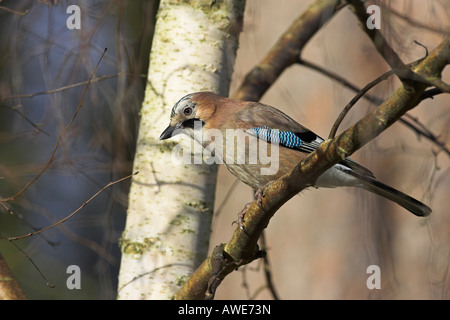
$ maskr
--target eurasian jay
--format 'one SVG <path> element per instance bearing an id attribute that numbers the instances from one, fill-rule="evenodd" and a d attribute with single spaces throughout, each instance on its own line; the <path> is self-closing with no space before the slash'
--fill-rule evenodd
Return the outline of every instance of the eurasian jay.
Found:
<path id="1" fill-rule="evenodd" d="M 313 152 L 324 140 L 276 108 L 261 103 L 236 100 L 222 97 L 210 92 L 199 92 L 185 95 L 173 106 L 170 117 L 170 124 L 162 133 L 159 139 L 164 140 L 181 133 L 187 134 L 202 145 L 205 149 L 210 151 L 214 159 L 223 162 L 231 173 L 246 184 L 257 190 L 292 170 L 307 154 Z M 351 159 L 347 158 L 324 172 L 316 181 L 315 187 L 333 187 L 348 186 L 359 187 L 384 197 L 398 204 L 418 216 L 427 216 L 433 211 L 429 207 L 417 200 L 401 192 L 378 181 L 371 171 Z M 276 165 L 262 160 L 260 149 L 265 148 L 264 143 L 269 147 L 271 156 L 276 153 L 277 157 L 273 161 Z M 256 157 L 251 157 L 252 153 L 256 153 Z M 226 141 L 219 141 L 221 137 Z M 244 147 L 238 145 L 244 143 Z"/>

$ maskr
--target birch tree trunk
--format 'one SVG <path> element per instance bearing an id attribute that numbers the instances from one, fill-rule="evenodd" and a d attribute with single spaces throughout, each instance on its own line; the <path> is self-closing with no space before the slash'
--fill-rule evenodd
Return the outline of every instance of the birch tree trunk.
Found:
<path id="1" fill-rule="evenodd" d="M 211 1 L 201 0 L 185 2 L 173 0 L 161 0 L 150 57 L 150 63 L 146 93 L 141 112 L 141 119 L 133 172 L 140 172 L 133 179 L 130 191 L 126 226 L 121 240 L 122 258 L 119 276 L 118 299 L 169 299 L 204 259 L 207 255 L 213 210 L 217 165 L 195 164 L 185 164 L 173 161 L 172 148 L 180 142 L 184 150 L 194 149 L 201 152 L 198 147 L 192 148 L 192 141 L 187 137 L 181 137 L 177 140 L 159 141 L 160 134 L 168 124 L 171 108 L 185 94 L 198 91 L 211 91 L 224 95 L 228 94 L 245 4 L 245 0 L 233 0 Z"/>

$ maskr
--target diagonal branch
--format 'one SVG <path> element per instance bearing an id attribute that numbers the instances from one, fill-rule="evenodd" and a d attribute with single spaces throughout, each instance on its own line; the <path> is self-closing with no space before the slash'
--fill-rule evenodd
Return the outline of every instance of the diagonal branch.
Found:
<path id="1" fill-rule="evenodd" d="M 238 90 L 234 95 L 236 99 L 252 101 L 258 101 L 284 70 L 297 62 L 303 48 L 316 32 L 329 20 L 333 17 L 336 12 L 342 8 L 339 0 L 317 0 L 306 9 L 291 25 L 270 50 L 263 60 L 248 73 Z"/>
<path id="2" fill-rule="evenodd" d="M 294 63 L 298 63 L 318 71 L 339 82 L 356 92 L 360 92 L 360 89 L 350 83 L 342 77 L 304 60 L 300 57 L 302 49 L 326 19 L 330 20 L 334 13 L 338 12 L 343 6 L 334 1 L 316 1 L 303 13 L 294 21 L 268 53 L 262 61 L 249 72 L 233 97 L 242 100 L 257 101 L 263 96 L 266 91 L 278 78 L 283 71 Z M 450 153 L 444 142 L 439 141 L 435 135 L 421 129 L 404 119 L 400 119 L 400 122 L 437 145 L 449 155 Z M 384 39 L 383 44 L 387 49 L 381 49 L 392 53 L 391 63 L 396 66 L 404 64 Z M 366 93 L 363 97 L 376 104 L 381 104 L 382 101 Z M 394 74 L 401 71 L 398 67 L 391 70 L 389 74 Z M 365 9 L 362 6 L 361 15 L 361 20 L 366 16 Z M 383 36 L 375 31 L 372 39 L 378 38 Z M 428 98 L 430 96 L 424 95 L 421 100 Z M 333 11 L 333 14 L 328 12 Z"/>
<path id="3" fill-rule="evenodd" d="M 450 157 L 450 149 L 447 147 L 445 142 L 440 140 L 439 136 L 430 131 L 428 128 L 417 119 L 406 113 L 399 121 L 417 134 L 424 137 L 436 145 Z M 347 88 L 357 93 L 363 91 L 338 74 L 323 68 L 309 61 L 305 61 L 304 59 L 299 59 L 298 63 L 304 66 L 312 69 L 338 82 Z M 429 89 L 423 92 L 420 98 L 418 99 L 417 104 L 424 100 L 443 93 L 442 90 L 434 88 L 433 89 Z M 383 100 L 367 93 L 361 96 L 368 101 L 376 105 L 382 104 Z"/>
<path id="4" fill-rule="evenodd" d="M 330 167 L 349 156 L 380 134 L 399 119 L 403 115 L 414 106 L 427 87 L 423 82 L 410 81 L 401 85 L 392 95 L 392 96 L 375 110 L 367 115 L 336 138 L 323 142 L 317 149 L 306 157 L 289 173 L 269 185 L 264 192 L 265 196 L 262 202 L 263 211 L 255 200 L 247 211 L 244 227 L 247 232 L 242 232 L 238 227 L 229 242 L 223 246 L 223 256 L 227 258 L 227 263 L 224 263 L 221 272 L 215 272 L 216 276 L 214 280 L 218 282 L 237 267 L 261 256 L 258 249 L 257 242 L 262 232 L 267 226 L 271 218 L 279 208 L 291 198 L 302 190 L 314 184 L 318 177 Z M 174 299 L 199 299 L 204 298 L 211 274 L 211 257 L 205 260 L 177 293 Z M 450 38 L 447 38 L 426 58 L 413 69 L 420 77 L 439 76 L 445 66 L 450 63 Z M 235 263 L 230 263 L 230 257 Z"/>
<path id="5" fill-rule="evenodd" d="M 366 27 L 366 22 L 369 16 L 366 12 L 366 9 L 363 2 L 359 0 L 347 0 L 351 5 L 352 10 L 359 21 L 361 25 L 361 29 L 366 33 L 374 45 L 377 50 L 380 54 L 385 60 L 392 69 L 406 69 L 405 65 L 397 54 L 392 48 L 384 37 L 378 29 L 370 29 Z M 399 78 L 402 79 L 402 76 L 399 75 Z"/>
<path id="6" fill-rule="evenodd" d="M 86 201 L 78 208 L 70 213 L 70 214 L 54 223 L 53 224 L 38 230 L 28 233 L 24 235 L 6 238 L 6 240 L 10 241 L 14 241 L 22 239 L 38 234 L 55 227 L 56 226 L 60 224 L 61 224 L 69 219 L 81 210 L 89 203 L 105 190 L 116 184 L 128 179 L 137 174 L 139 172 L 135 172 L 130 175 L 127 176 L 114 181 L 110 182 L 99 190 Z"/>

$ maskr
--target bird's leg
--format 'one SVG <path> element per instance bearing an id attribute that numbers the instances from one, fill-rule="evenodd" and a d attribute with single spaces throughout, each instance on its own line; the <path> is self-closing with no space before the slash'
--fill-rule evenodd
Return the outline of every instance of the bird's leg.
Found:
<path id="1" fill-rule="evenodd" d="M 270 181 L 264 185 L 255 192 L 255 198 L 257 201 L 259 207 L 264 211 L 264 209 L 262 206 L 262 200 L 265 196 L 265 192 L 266 188 L 274 181 Z"/>
<path id="2" fill-rule="evenodd" d="M 244 208 L 238 213 L 238 218 L 237 220 L 232 222 L 232 224 L 233 224 L 237 223 L 239 227 L 243 232 L 247 233 L 245 229 L 244 228 L 244 217 L 246 213 L 252 204 L 252 202 L 246 204 Z M 266 187 L 272 183 L 272 181 L 271 181 L 266 184 L 257 190 L 255 194 L 255 198 L 257 201 L 259 207 L 264 211 L 263 207 L 262 206 L 262 200 L 265 196 L 265 195 L 264 191 Z"/>
<path id="3" fill-rule="evenodd" d="M 250 207 L 252 203 L 252 202 L 248 203 L 247 203 L 243 209 L 238 213 L 238 218 L 237 220 L 232 222 L 232 225 L 236 223 L 237 223 L 240 229 L 245 233 L 247 233 L 244 228 L 244 216 L 247 211 Z"/>

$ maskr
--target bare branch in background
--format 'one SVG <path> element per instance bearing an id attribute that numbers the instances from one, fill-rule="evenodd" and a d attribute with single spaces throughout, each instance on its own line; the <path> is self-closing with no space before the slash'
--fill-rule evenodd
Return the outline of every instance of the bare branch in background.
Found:
<path id="1" fill-rule="evenodd" d="M 0 199 L 0 204 L 6 209 L 6 202 L 13 201 L 27 190 L 31 185 L 35 183 L 50 166 L 54 160 L 55 155 L 61 141 L 72 125 L 83 105 L 85 95 L 90 84 L 90 82 L 98 67 L 103 57 L 107 50 L 106 48 L 102 54 L 90 76 L 83 93 L 78 106 L 73 116 L 67 125 L 64 130 L 59 136 L 48 161 L 36 176 L 36 177 L 26 184 L 22 189 L 12 196 L 6 198 Z"/>
<path id="2" fill-rule="evenodd" d="M 233 97 L 241 100 L 258 101 L 284 70 L 297 62 L 303 48 L 314 34 L 328 21 L 333 17 L 336 12 L 342 8 L 340 1 L 334 0 L 326 0 L 324 1 L 316 1 L 308 7 L 308 9 L 297 18 L 271 49 L 264 59 L 249 72 Z"/>
<path id="3" fill-rule="evenodd" d="M 448 155 L 450 156 L 450 149 L 447 147 L 445 142 L 440 140 L 439 136 L 430 131 L 420 120 L 406 113 L 399 121 L 400 122 L 420 136 L 422 136 L 437 146 Z M 362 89 L 354 85 L 346 79 L 338 74 L 311 62 L 303 59 L 299 59 L 299 64 L 321 73 L 327 77 L 336 81 L 356 93 L 361 92 Z M 435 88 L 426 90 L 417 101 L 418 104 L 423 100 L 431 98 L 442 93 L 441 90 Z M 383 100 L 372 95 L 367 92 L 361 97 L 377 106 L 383 103 Z"/>

